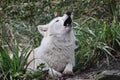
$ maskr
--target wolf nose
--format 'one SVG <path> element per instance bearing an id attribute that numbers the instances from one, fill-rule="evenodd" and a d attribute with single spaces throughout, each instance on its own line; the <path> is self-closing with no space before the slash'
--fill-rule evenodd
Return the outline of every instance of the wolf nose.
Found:
<path id="1" fill-rule="evenodd" d="M 72 12 L 68 11 L 63 15 L 62 19 L 63 19 L 64 22 L 68 17 L 71 17 L 71 13 Z"/>
<path id="2" fill-rule="evenodd" d="M 71 16 L 71 12 L 69 11 L 68 11 L 65 13 L 69 16 Z"/>

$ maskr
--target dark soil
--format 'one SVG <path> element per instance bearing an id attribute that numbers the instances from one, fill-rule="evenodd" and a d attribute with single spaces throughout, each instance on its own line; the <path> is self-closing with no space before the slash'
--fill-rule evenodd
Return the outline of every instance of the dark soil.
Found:
<path id="1" fill-rule="evenodd" d="M 64 79 L 62 80 L 67 80 L 65 79 L 70 80 L 74 80 L 78 79 L 82 80 L 86 79 L 90 80 L 88 79 L 93 80 L 94 80 L 97 73 L 98 74 L 102 72 L 102 71 L 109 70 L 119 70 L 120 72 L 120 52 L 116 52 L 118 53 L 115 55 L 116 60 L 111 59 L 110 62 L 109 67 L 105 62 L 104 60 L 103 63 L 102 63 L 98 66 L 95 67 L 95 66 L 81 71 L 75 72 L 75 76 L 70 76 L 64 77 Z M 119 76 L 115 77 L 115 79 L 112 78 L 112 80 L 117 80 L 118 77 L 120 80 L 120 74 Z M 98 80 L 109 80 L 107 79 L 103 79 L 105 78 L 101 79 Z M 108 78 L 108 77 L 109 76 L 105 77 Z"/>

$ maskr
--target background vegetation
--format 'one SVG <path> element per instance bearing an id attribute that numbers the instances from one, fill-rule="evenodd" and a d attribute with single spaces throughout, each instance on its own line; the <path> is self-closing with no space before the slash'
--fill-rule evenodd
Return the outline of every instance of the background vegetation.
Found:
<path id="1" fill-rule="evenodd" d="M 32 48 L 39 46 L 41 38 L 42 38 L 37 29 L 36 26 L 40 24 L 44 24 L 49 22 L 50 20 L 54 18 L 56 13 L 61 16 L 68 10 L 73 12 L 74 18 L 73 22 L 74 28 L 74 32 L 76 36 L 76 43 L 77 47 L 76 52 L 76 63 L 75 72 L 90 68 L 92 66 L 98 66 L 98 67 L 103 63 L 107 64 L 109 68 L 109 61 L 113 59 L 116 60 L 120 58 L 119 51 L 120 53 L 120 1 L 118 0 L 39 0 L 1 0 L 0 3 L 0 78 L 5 80 L 35 78 L 37 78 L 36 76 L 40 76 L 38 78 L 44 78 L 45 75 L 40 75 L 42 68 L 40 68 L 39 72 L 33 73 L 29 71 L 27 71 L 25 66 L 26 60 Z M 35 73 L 39 73 L 39 75 L 37 74 Z M 13 58 L 10 57 L 12 56 Z"/>

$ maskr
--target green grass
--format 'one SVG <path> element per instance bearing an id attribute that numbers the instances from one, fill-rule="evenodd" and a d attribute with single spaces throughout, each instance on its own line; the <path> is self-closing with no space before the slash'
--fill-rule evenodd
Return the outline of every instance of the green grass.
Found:
<path id="1" fill-rule="evenodd" d="M 45 77 L 41 75 L 47 72 L 42 73 L 41 69 L 37 71 L 34 73 L 31 72 L 26 70 L 25 66 L 26 60 L 28 57 L 28 53 L 30 52 L 31 48 L 34 48 L 40 45 L 40 42 L 42 37 L 39 33 L 36 26 L 40 24 L 44 24 L 49 22 L 49 21 L 55 17 L 53 12 L 59 12 L 60 16 L 67 10 L 71 10 L 73 13 L 74 17 L 74 21 L 73 23 L 74 27 L 74 31 L 76 38 L 76 42 L 77 48 L 75 51 L 76 62 L 75 71 L 79 71 L 79 70 L 88 68 L 91 66 L 95 65 L 99 66 L 99 65 L 103 59 L 109 67 L 110 58 L 116 60 L 115 56 L 116 52 L 120 49 L 120 27 L 119 23 L 120 19 L 119 18 L 120 6 L 118 5 L 120 1 L 108 0 L 95 1 L 95 0 L 73 1 L 69 1 L 69 0 L 54 2 L 47 0 L 41 0 L 41 2 L 34 0 L 28 0 L 30 1 L 22 0 L 2 0 L 0 3 L 1 3 L 0 8 L 0 57 L 0 79 L 7 80 L 14 79 L 18 78 L 25 79 L 29 77 L 33 79 L 41 79 Z M 8 55 L 13 55 L 13 59 Z"/>
<path id="2" fill-rule="evenodd" d="M 119 42 L 120 44 L 120 27 L 118 23 L 116 21 L 116 19 L 115 19 L 110 23 L 107 22 L 102 20 L 98 20 L 93 18 L 90 18 L 85 20 L 80 24 L 79 24 L 75 22 L 74 21 L 75 26 L 74 31 L 76 34 L 77 42 L 78 48 L 76 50 L 76 69 L 79 70 L 77 69 L 82 69 L 83 67 L 87 67 L 98 64 L 99 67 L 100 61 L 105 59 L 106 61 L 106 63 L 109 67 L 109 62 L 111 58 L 115 60 L 116 60 L 113 54 L 116 50 L 117 49 L 119 49 L 120 47 Z"/>
<path id="3" fill-rule="evenodd" d="M 25 64 L 26 66 L 26 61 L 30 52 L 27 50 L 30 48 L 26 48 L 22 49 L 21 53 L 18 47 L 18 45 L 15 46 L 14 47 L 14 48 L 9 46 L 9 48 L 12 50 L 9 51 L 6 49 L 2 47 L 0 47 L 0 78 L 4 80 L 12 80 L 18 78 L 18 79 L 21 78 L 21 80 L 26 71 Z"/>

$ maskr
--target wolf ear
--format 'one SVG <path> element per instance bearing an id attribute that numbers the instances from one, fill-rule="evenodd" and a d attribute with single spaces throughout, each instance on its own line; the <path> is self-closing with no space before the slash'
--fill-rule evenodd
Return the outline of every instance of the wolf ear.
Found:
<path id="1" fill-rule="evenodd" d="M 40 32 L 44 37 L 48 29 L 48 26 L 46 25 L 40 25 L 38 26 L 37 27 L 39 32 Z"/>

